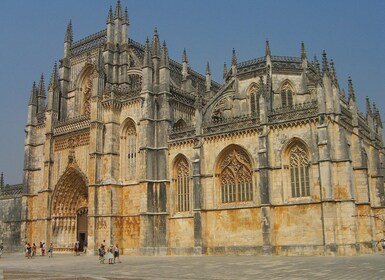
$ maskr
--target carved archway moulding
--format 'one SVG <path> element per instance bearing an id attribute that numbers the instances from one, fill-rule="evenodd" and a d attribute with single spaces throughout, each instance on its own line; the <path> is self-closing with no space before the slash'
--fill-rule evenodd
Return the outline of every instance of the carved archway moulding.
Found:
<path id="1" fill-rule="evenodd" d="M 86 176 L 80 169 L 77 164 L 75 160 L 70 160 L 66 170 L 59 180 L 55 187 L 52 198 L 51 208 L 52 218 L 67 217 L 76 217 L 78 209 L 82 208 L 87 207 L 88 197 L 88 181 Z"/>

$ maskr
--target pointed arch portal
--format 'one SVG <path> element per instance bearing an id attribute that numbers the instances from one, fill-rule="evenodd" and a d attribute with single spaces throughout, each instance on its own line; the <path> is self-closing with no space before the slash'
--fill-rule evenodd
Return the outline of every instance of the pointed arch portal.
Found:
<path id="1" fill-rule="evenodd" d="M 65 172 L 58 181 L 53 194 L 51 206 L 52 221 L 52 241 L 57 248 L 67 248 L 71 249 L 75 241 L 79 241 L 81 249 L 87 240 L 87 226 L 88 200 L 88 185 L 86 176 L 80 170 L 75 163 L 68 166 Z"/>

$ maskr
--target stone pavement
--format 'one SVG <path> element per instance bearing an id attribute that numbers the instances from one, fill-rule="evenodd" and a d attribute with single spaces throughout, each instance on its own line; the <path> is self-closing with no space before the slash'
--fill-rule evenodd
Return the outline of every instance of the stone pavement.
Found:
<path id="1" fill-rule="evenodd" d="M 4 254 L 0 259 L 0 279 L 49 279 L 62 280 L 69 279 L 94 280 L 140 279 L 144 280 L 151 279 L 221 279 L 225 280 L 232 279 L 309 279 L 313 280 L 322 279 L 372 279 L 385 279 L 385 255 L 377 254 L 352 257 L 292 257 L 240 256 L 173 256 L 155 257 L 133 256 L 121 256 L 121 263 L 110 265 L 108 263 L 100 264 L 97 256 L 84 256 L 56 255 L 52 258 L 38 256 L 33 259 L 27 259 L 21 254 Z"/>

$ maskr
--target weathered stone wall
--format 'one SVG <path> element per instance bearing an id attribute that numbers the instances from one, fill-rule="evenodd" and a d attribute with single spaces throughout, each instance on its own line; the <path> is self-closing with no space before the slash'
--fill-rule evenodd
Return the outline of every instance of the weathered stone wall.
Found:
<path id="1" fill-rule="evenodd" d="M 5 251 L 19 251 L 23 249 L 23 245 L 22 235 L 23 237 L 22 228 L 22 200 L 21 196 L 9 198 L 0 197 L 0 242 L 3 242 Z"/>

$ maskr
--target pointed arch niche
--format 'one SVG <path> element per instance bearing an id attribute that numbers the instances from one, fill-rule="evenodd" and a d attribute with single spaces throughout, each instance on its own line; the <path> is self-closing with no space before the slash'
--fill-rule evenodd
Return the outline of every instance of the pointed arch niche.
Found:
<path id="1" fill-rule="evenodd" d="M 136 174 L 137 150 L 137 135 L 136 124 L 131 118 L 127 118 L 124 122 L 121 131 L 120 143 L 121 157 L 121 180 L 126 181 L 133 180 Z"/>
<path id="2" fill-rule="evenodd" d="M 289 80 L 285 80 L 282 84 L 282 85 L 280 89 L 281 101 L 281 106 L 284 107 L 289 107 L 294 105 L 293 100 L 295 92 L 293 84 Z"/>
<path id="3" fill-rule="evenodd" d="M 311 195 L 310 183 L 311 179 L 310 170 L 311 163 L 309 150 L 306 144 L 300 139 L 294 138 L 289 143 L 285 149 L 284 158 L 286 174 L 283 178 L 289 178 L 285 183 L 287 185 L 287 189 L 288 197 L 293 198 L 297 198 L 310 197 Z"/>
<path id="4" fill-rule="evenodd" d="M 257 83 L 254 82 L 248 87 L 247 92 L 248 96 L 249 94 L 250 100 L 250 108 L 251 114 L 255 115 L 259 115 L 259 110 L 260 112 L 259 105 L 259 96 L 258 94 L 259 88 Z"/>
<path id="5" fill-rule="evenodd" d="M 59 248 L 72 248 L 71 245 L 74 241 L 79 239 L 79 234 L 78 229 L 81 228 L 85 237 L 85 242 L 87 239 L 87 218 L 84 218 L 84 213 L 86 213 L 88 209 L 88 181 L 84 173 L 79 168 L 76 162 L 70 162 L 66 170 L 59 180 L 55 187 L 52 197 L 51 207 L 52 229 L 52 242 Z M 78 219 L 79 211 L 82 213 L 82 222 L 80 226 Z"/>
<path id="6" fill-rule="evenodd" d="M 216 166 L 216 185 L 220 187 L 216 189 L 220 194 L 219 203 L 226 204 L 250 202 L 254 200 L 253 173 L 252 162 L 249 156 L 244 149 L 237 145 L 230 145 L 220 154 Z"/>
<path id="7" fill-rule="evenodd" d="M 174 201 L 175 207 L 175 212 L 178 213 L 183 212 L 187 212 L 191 211 L 192 207 L 191 182 L 191 170 L 189 162 L 187 158 L 184 155 L 180 154 L 174 159 L 173 170 L 173 175 L 172 180 L 174 187 L 175 198 Z"/>
<path id="8" fill-rule="evenodd" d="M 76 111 L 80 115 L 88 116 L 90 115 L 91 107 L 91 100 L 93 84 L 93 76 L 92 74 L 94 69 L 93 66 L 88 64 L 83 69 L 80 73 L 77 80 L 77 83 L 76 83 L 78 87 L 76 99 L 76 103 L 75 108 L 77 108 Z"/>

